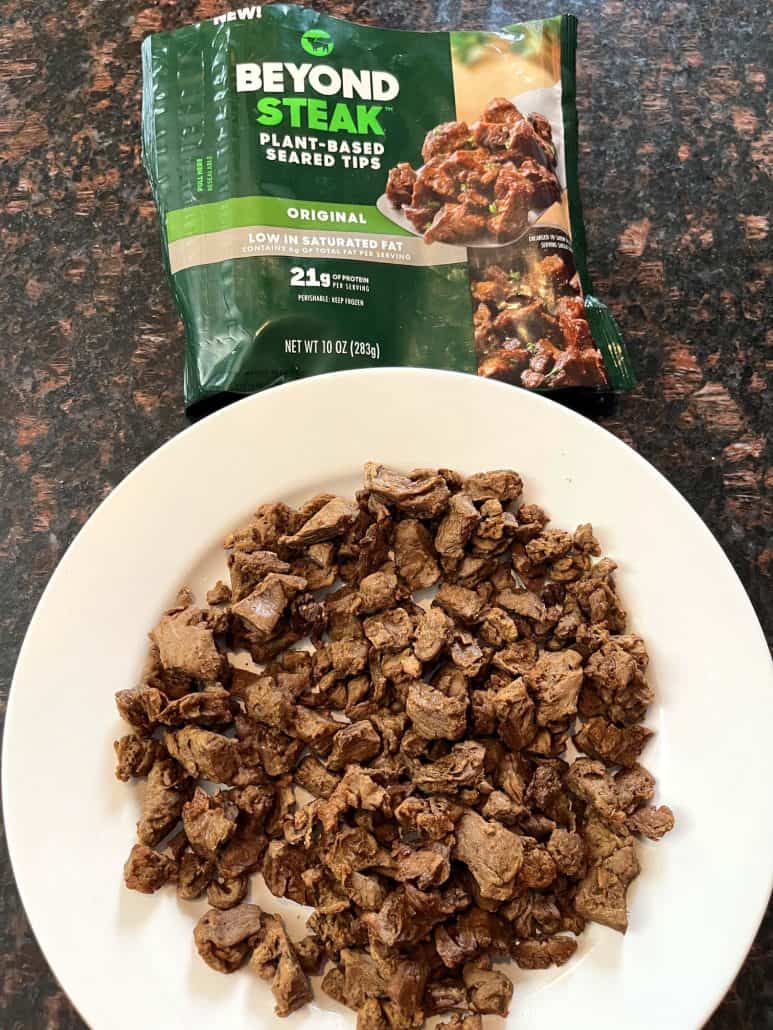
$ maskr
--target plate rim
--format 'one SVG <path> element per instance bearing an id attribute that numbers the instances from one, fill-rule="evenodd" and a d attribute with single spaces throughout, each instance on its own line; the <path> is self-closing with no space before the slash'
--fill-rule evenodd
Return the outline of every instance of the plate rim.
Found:
<path id="1" fill-rule="evenodd" d="M 24 674 L 23 668 L 31 643 L 34 627 L 41 618 L 47 599 L 83 544 L 86 528 L 98 517 L 102 519 L 126 484 L 160 460 L 160 455 L 181 446 L 181 441 L 204 433 L 206 427 L 229 418 L 234 409 L 260 405 L 265 396 L 319 388 L 326 378 L 366 380 L 386 377 L 465 380 L 487 384 L 486 388 L 510 393 L 516 402 L 541 408 L 552 406 L 561 410 L 560 418 L 587 424 L 590 434 L 605 438 L 618 450 L 632 456 L 643 472 L 664 485 L 673 498 L 689 513 L 689 517 L 729 571 L 748 615 L 762 650 L 769 656 L 769 649 L 760 620 L 744 585 L 726 553 L 708 526 L 690 503 L 665 475 L 631 446 L 598 423 L 546 397 L 504 383 L 454 371 L 396 366 L 337 371 L 298 379 L 241 398 L 179 431 L 152 451 L 127 473 L 97 505 L 65 549 L 50 576 L 34 608 L 17 655 L 7 699 L 0 763 L 0 795 L 10 866 L 27 921 L 52 975 L 86 1025 L 90 1025 L 76 1000 L 58 973 L 49 955 L 49 943 L 42 939 L 30 916 L 27 902 L 29 885 L 19 873 L 16 852 L 14 818 L 8 819 L 13 809 L 8 777 L 10 728 L 14 719 L 16 700 Z M 766 912 L 773 883 L 772 866 L 766 896 L 761 896 L 742 950 L 733 964 L 732 975 L 706 998 L 707 1007 L 701 1018 L 704 1022 L 712 1015 L 732 985 L 745 962 Z"/>

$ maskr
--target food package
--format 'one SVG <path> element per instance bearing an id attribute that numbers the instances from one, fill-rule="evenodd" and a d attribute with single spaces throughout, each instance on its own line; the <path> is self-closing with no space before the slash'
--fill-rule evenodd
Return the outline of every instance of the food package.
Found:
<path id="1" fill-rule="evenodd" d="M 300 6 L 249 6 L 173 31 L 148 36 L 143 45 L 143 157 L 159 213 L 165 265 L 186 330 L 185 403 L 192 410 L 307 375 L 360 367 L 409 365 L 463 371 L 546 392 L 576 388 L 603 391 L 630 387 L 635 382 L 628 354 L 609 310 L 591 292 L 578 181 L 575 88 L 576 21 L 571 15 L 507 26 L 500 31 L 411 32 L 357 25 Z"/>

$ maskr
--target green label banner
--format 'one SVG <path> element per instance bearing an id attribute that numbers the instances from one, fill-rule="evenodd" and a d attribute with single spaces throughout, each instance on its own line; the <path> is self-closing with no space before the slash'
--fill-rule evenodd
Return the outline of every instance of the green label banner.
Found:
<path id="1" fill-rule="evenodd" d="M 170 243 L 184 238 L 231 229 L 264 226 L 285 228 L 346 231 L 386 234 L 403 237 L 413 235 L 381 214 L 374 205 L 337 203 L 288 199 L 282 197 L 248 196 L 230 198 L 225 200 L 169 211 L 166 216 L 167 237 Z"/>

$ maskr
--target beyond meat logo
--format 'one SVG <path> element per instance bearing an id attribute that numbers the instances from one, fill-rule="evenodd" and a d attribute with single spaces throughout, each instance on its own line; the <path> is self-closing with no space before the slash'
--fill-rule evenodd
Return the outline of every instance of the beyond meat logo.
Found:
<path id="1" fill-rule="evenodd" d="M 304 33 L 300 40 L 301 46 L 305 52 L 312 56 L 327 56 L 334 50 L 334 43 L 330 35 L 326 31 L 319 29 L 310 29 Z"/>

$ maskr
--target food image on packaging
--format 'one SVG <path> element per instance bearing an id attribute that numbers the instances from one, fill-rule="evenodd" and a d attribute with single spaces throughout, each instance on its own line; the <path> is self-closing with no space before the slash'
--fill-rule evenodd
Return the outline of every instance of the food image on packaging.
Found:
<path id="1" fill-rule="evenodd" d="M 523 254 L 520 262 L 505 258 L 503 263 L 492 262 L 471 270 L 471 288 L 474 305 L 474 335 L 479 375 L 511 382 L 532 389 L 603 385 L 607 382 L 602 357 L 593 340 L 570 251 L 550 253 L 540 259 L 533 249 Z"/>
<path id="2" fill-rule="evenodd" d="M 550 123 L 538 112 L 525 117 L 511 101 L 498 96 L 488 103 L 478 120 L 469 126 L 463 121 L 448 122 L 434 127 L 427 133 L 421 153 L 424 164 L 416 171 L 404 161 L 390 170 L 385 193 L 395 208 L 402 211 L 410 224 L 423 235 L 425 242 L 466 243 L 471 245 L 484 240 L 503 242 L 515 239 L 528 227 L 530 213 L 537 214 L 559 200 L 561 190 L 555 173 L 556 155 Z"/>
<path id="3" fill-rule="evenodd" d="M 418 169 L 405 160 L 390 168 L 385 195 L 397 218 L 420 234 L 427 244 L 439 242 L 467 247 L 477 374 L 535 390 L 583 386 L 602 387 L 608 384 L 603 358 L 593 339 L 575 263 L 567 198 L 561 184 L 567 181 L 563 133 L 560 52 L 551 22 L 524 24 L 510 36 L 483 32 L 451 33 L 451 54 L 457 119 L 430 127 L 424 140 Z M 507 90 L 508 96 L 486 94 L 496 89 Z"/>

